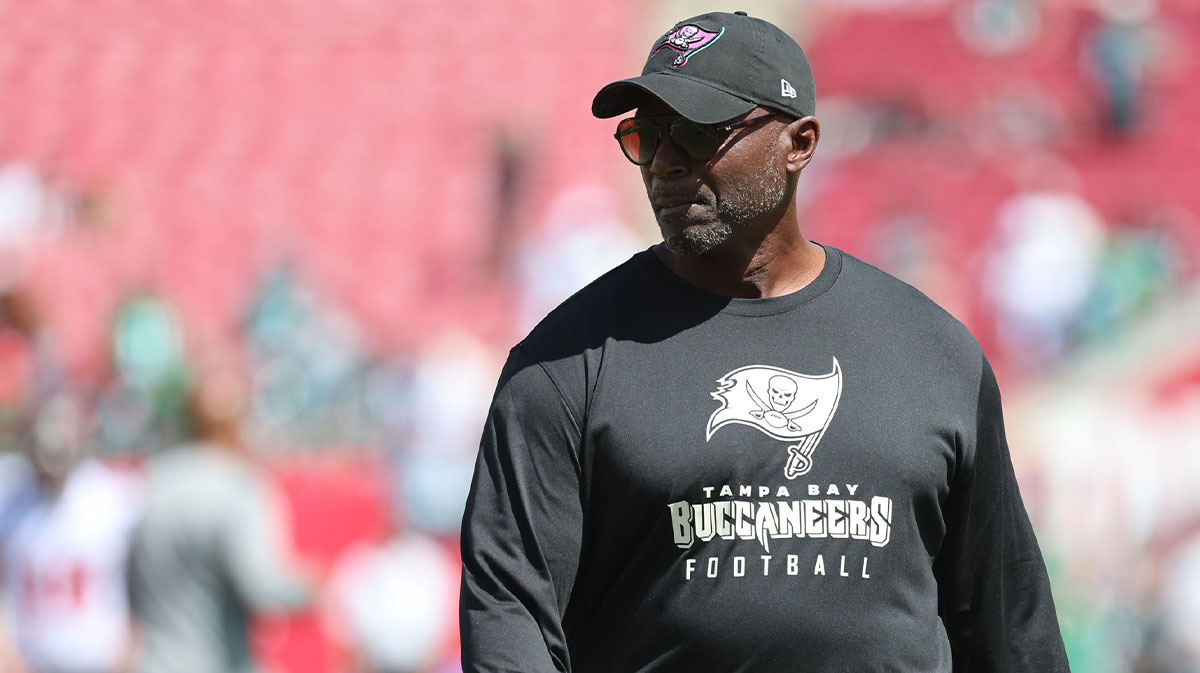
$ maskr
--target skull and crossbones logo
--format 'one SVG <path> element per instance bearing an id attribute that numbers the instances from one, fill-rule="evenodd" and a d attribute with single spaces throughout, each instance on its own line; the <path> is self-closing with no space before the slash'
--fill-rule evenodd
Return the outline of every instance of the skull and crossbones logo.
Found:
<path id="1" fill-rule="evenodd" d="M 662 38 L 652 53 L 653 56 L 663 49 L 667 49 L 678 53 L 672 63 L 672 67 L 681 67 L 687 64 L 689 59 L 698 52 L 706 48 L 721 37 L 725 31 L 723 27 L 717 32 L 711 32 L 697 25 L 689 24 L 676 28 Z"/>
<path id="2" fill-rule="evenodd" d="M 785 478 L 794 479 L 809 472 L 812 466 L 812 456 L 837 409 L 842 389 L 842 375 L 839 363 L 834 357 L 832 372 L 824 375 L 808 375 L 768 365 L 752 365 L 740 367 L 717 379 L 717 389 L 710 395 L 721 404 L 710 416 L 706 429 L 706 439 L 711 440 L 715 431 L 729 424 L 740 424 L 750 426 L 770 437 L 787 442 L 788 457 L 784 470 Z"/>
<path id="3" fill-rule="evenodd" d="M 748 412 L 752 418 L 763 421 L 775 428 L 786 427 L 789 432 L 802 432 L 801 426 L 794 420 L 811 412 L 817 405 L 816 399 L 803 407 L 792 411 L 788 411 L 795 404 L 798 385 L 793 378 L 783 375 L 775 375 L 768 380 L 768 403 L 761 397 L 747 381 L 746 387 L 751 398 L 759 409 Z"/>
<path id="4" fill-rule="evenodd" d="M 674 46 L 686 50 L 690 48 L 691 43 L 699 41 L 703 38 L 697 35 L 699 29 L 697 26 L 687 25 L 668 37 L 668 41 Z"/>

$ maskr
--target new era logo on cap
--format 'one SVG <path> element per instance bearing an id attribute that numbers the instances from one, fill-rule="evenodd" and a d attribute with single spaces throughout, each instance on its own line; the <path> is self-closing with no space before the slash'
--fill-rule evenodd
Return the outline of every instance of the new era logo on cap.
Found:
<path id="1" fill-rule="evenodd" d="M 781 97 L 797 98 L 797 93 L 793 86 L 785 79 L 781 79 Z"/>

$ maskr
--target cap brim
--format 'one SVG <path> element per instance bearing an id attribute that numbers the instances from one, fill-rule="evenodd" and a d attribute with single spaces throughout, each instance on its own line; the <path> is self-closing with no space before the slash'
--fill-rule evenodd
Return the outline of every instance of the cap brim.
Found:
<path id="1" fill-rule="evenodd" d="M 685 76 L 661 73 L 651 73 L 637 77 L 611 83 L 602 88 L 595 97 L 592 104 L 592 114 L 599 118 L 610 118 L 629 111 L 645 103 L 647 94 L 659 99 L 684 117 L 697 123 L 712 124 L 727 121 L 746 113 L 755 108 L 756 104 Z"/>

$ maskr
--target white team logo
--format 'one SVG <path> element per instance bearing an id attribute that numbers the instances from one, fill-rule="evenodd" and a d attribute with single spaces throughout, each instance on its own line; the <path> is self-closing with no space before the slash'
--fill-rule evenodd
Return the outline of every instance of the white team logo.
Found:
<path id="1" fill-rule="evenodd" d="M 781 97 L 797 98 L 797 93 L 793 86 L 785 79 L 781 79 Z"/>
<path id="2" fill-rule="evenodd" d="M 721 405 L 710 417 L 707 428 L 706 441 L 720 428 L 733 423 L 748 425 L 775 439 L 796 443 L 787 447 L 790 455 L 784 474 L 790 480 L 807 473 L 812 467 L 812 454 L 833 417 L 840 397 L 842 380 L 839 362 L 834 357 L 832 373 L 820 376 L 811 376 L 776 367 L 757 365 L 739 368 L 718 379 L 718 389 L 711 394 Z"/>

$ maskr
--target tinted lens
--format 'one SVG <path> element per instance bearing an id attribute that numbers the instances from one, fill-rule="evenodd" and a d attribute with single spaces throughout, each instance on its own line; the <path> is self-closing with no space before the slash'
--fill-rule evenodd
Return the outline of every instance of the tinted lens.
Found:
<path id="1" fill-rule="evenodd" d="M 622 150 L 628 159 L 638 165 L 647 165 L 652 161 L 654 152 L 657 146 L 657 129 L 650 123 L 634 119 L 626 119 L 620 123 L 616 134 Z"/>
<path id="2" fill-rule="evenodd" d="M 619 123 L 616 136 L 626 157 L 632 162 L 641 166 L 649 165 L 653 160 L 661 139 L 662 123 L 647 119 L 628 118 Z M 668 130 L 672 143 L 694 160 L 706 161 L 714 156 L 722 140 L 714 133 L 697 124 L 682 118 L 676 118 L 669 123 Z"/>
<path id="3" fill-rule="evenodd" d="M 694 123 L 684 119 L 678 119 L 671 124 L 670 135 L 673 143 L 689 155 L 693 160 L 705 161 L 713 157 L 719 147 L 720 139 Z"/>

